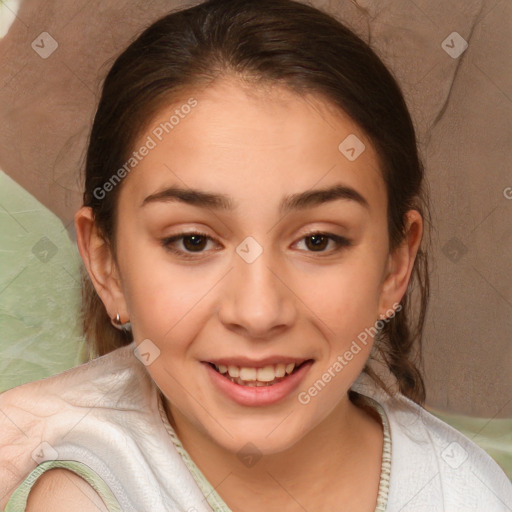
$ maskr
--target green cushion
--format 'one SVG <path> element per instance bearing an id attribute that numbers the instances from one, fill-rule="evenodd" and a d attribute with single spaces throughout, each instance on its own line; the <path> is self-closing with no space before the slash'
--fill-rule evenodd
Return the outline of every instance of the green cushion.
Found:
<path id="1" fill-rule="evenodd" d="M 0 392 L 18 385 L 53 375 L 81 363 L 80 355 L 84 340 L 80 333 L 79 315 L 81 291 L 79 275 L 82 262 L 75 242 L 71 240 L 65 227 L 59 218 L 7 175 L 0 170 L 0 333 Z"/>
<path id="2" fill-rule="evenodd" d="M 455 428 L 482 448 L 499 464 L 512 481 L 512 419 L 504 418 L 480 418 L 446 413 L 431 408 L 427 408 L 428 411 L 443 421 Z"/>

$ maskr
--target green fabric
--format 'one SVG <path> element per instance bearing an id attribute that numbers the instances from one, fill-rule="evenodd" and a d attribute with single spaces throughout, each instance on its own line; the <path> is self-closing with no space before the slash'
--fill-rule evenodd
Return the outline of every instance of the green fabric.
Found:
<path id="1" fill-rule="evenodd" d="M 80 355 L 84 343 L 80 331 L 79 317 L 81 294 L 80 271 L 81 259 L 75 242 L 71 240 L 65 226 L 54 214 L 3 172 L 0 171 L 0 333 L 0 392 L 22 384 L 57 374 L 82 362 Z"/>
<path id="2" fill-rule="evenodd" d="M 477 418 L 461 415 L 450 414 L 430 408 L 426 408 L 429 412 L 459 431 L 478 445 L 484 450 L 500 465 L 512 482 L 512 419 L 504 418 Z"/>
<path id="3" fill-rule="evenodd" d="M 56 460 L 57 461 L 47 461 L 40 464 L 35 468 L 18 488 L 14 492 L 11 496 L 3 512 L 24 512 L 30 491 L 37 480 L 43 473 L 51 469 L 58 468 L 63 468 L 69 470 L 78 475 L 88 482 L 95 490 L 103 500 L 109 512 L 122 512 L 120 505 L 109 488 L 105 483 L 91 468 L 80 462 Z"/>
<path id="4" fill-rule="evenodd" d="M 160 390 L 158 393 L 158 406 L 160 415 L 162 422 L 177 450 L 207 501 L 214 512 L 232 512 L 231 510 L 219 495 L 192 459 L 183 446 L 181 441 L 172 427 L 169 422 L 163 405 L 164 397 Z"/>

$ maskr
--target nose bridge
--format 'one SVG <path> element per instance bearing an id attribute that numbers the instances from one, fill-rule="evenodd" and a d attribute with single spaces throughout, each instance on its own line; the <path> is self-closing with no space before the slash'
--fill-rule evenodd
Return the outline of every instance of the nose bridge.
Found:
<path id="1" fill-rule="evenodd" d="M 267 335 L 277 327 L 282 327 L 289 324 L 293 319 L 293 295 L 277 276 L 279 265 L 270 247 L 266 248 L 253 237 L 247 237 L 236 249 L 236 254 L 234 258 L 234 267 L 229 277 L 229 284 L 230 292 L 225 294 L 220 309 L 221 319 L 227 326 L 245 330 L 249 336 L 262 337 Z"/>

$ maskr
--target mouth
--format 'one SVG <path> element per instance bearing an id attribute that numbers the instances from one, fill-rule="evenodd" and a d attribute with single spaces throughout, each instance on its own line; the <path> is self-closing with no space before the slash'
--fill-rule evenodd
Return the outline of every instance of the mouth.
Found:
<path id="1" fill-rule="evenodd" d="M 250 387 L 269 387 L 283 381 L 288 377 L 298 371 L 305 365 L 314 361 L 311 359 L 286 363 L 271 364 L 258 368 L 241 366 L 217 364 L 211 362 L 207 362 L 216 372 L 232 382 L 241 386 Z"/>

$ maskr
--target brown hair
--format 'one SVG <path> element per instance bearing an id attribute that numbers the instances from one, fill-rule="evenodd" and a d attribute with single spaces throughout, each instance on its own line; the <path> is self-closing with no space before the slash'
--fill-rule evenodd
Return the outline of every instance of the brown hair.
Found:
<path id="1" fill-rule="evenodd" d="M 103 197 L 96 193 L 126 161 L 135 141 L 159 109 L 188 88 L 203 86 L 231 72 L 255 84 L 272 83 L 284 85 L 299 94 L 311 93 L 320 95 L 349 115 L 367 135 L 376 149 L 388 196 L 388 226 L 391 251 L 403 241 L 405 214 L 410 209 L 417 209 L 428 223 L 427 196 L 423 188 L 423 168 L 419 157 L 414 127 L 400 88 L 391 74 L 373 50 L 349 29 L 329 15 L 310 6 L 290 0 L 211 0 L 187 9 L 171 13 L 155 22 L 130 44 L 115 61 L 106 78 L 92 128 L 86 158 L 84 206 L 91 207 L 97 227 L 116 255 L 117 198 L 122 186 L 122 182 Z M 402 309 L 380 329 L 375 346 L 404 395 L 421 404 L 425 401 L 425 389 L 419 366 L 421 362 L 421 342 L 429 289 L 427 256 L 424 239 L 416 259 L 409 287 L 401 302 Z M 105 309 L 85 271 L 83 277 L 83 331 L 90 344 L 90 358 L 105 354 L 132 341 L 132 336 L 113 327 Z M 368 363 L 364 370 L 386 390 L 390 391 Z M 410 302 L 414 287 L 418 295 L 413 308 Z"/>

